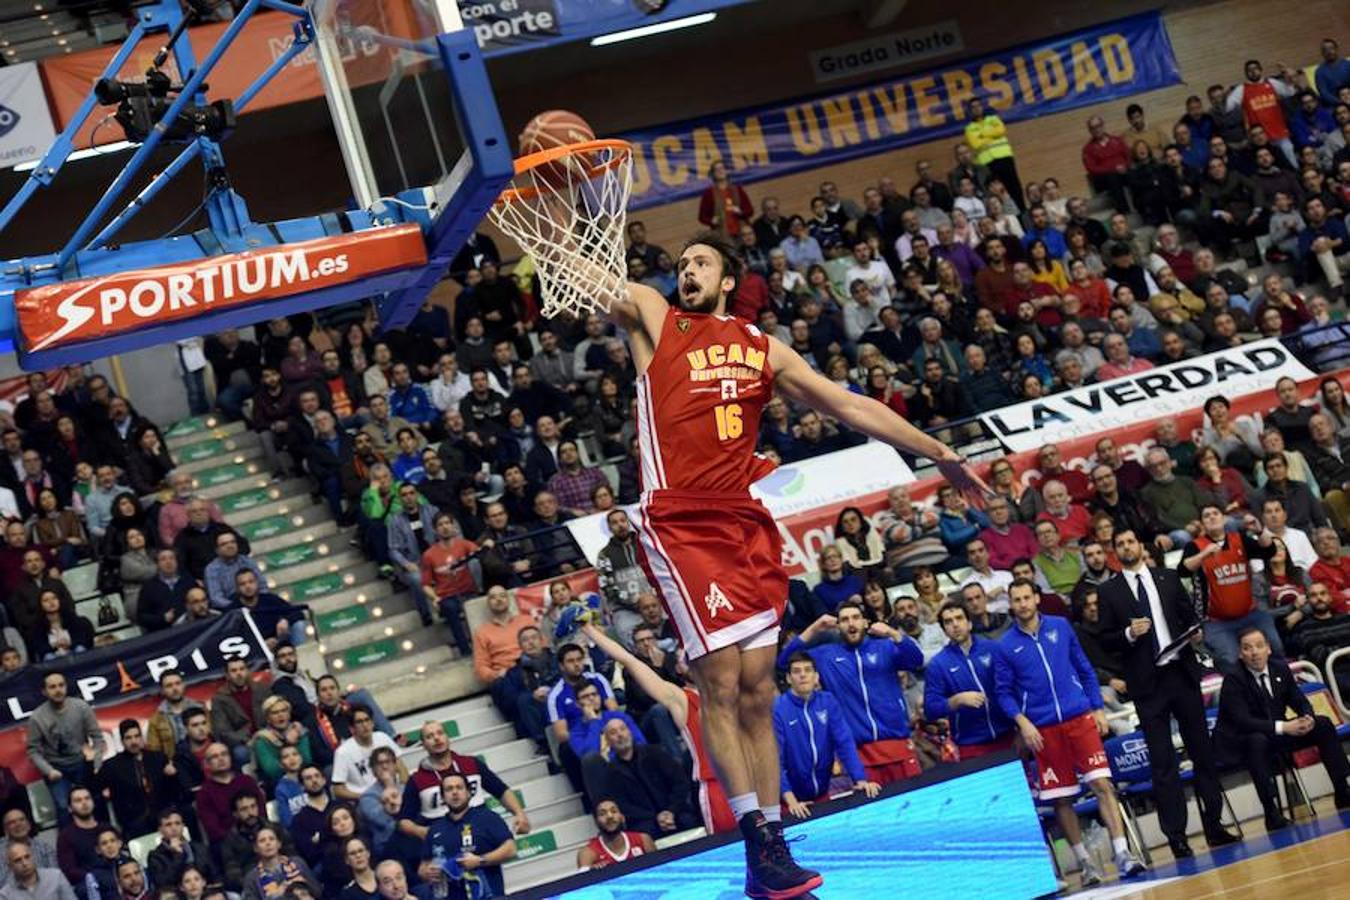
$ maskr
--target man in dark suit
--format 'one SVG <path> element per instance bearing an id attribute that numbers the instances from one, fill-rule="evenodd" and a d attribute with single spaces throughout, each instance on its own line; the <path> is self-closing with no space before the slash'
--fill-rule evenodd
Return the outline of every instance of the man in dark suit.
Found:
<path id="1" fill-rule="evenodd" d="M 1275 831 L 1290 824 L 1282 814 L 1273 776 L 1279 761 L 1293 750 L 1316 747 L 1333 785 L 1337 809 L 1350 808 L 1350 767 L 1333 723 L 1325 716 L 1315 715 L 1312 706 L 1297 685 L 1288 664 L 1271 658 L 1271 648 L 1261 629 L 1251 625 L 1239 634 L 1240 666 L 1223 680 L 1215 738 L 1223 759 L 1246 765 L 1264 809 L 1266 830 Z M 1297 713 L 1297 718 L 1286 719 L 1288 708 Z"/>
<path id="2" fill-rule="evenodd" d="M 316 485 L 327 500 L 335 518 L 344 522 L 348 518 L 342 507 L 343 494 L 341 480 L 342 467 L 352 458 L 355 451 L 352 439 L 346 432 L 338 428 L 335 416 L 326 410 L 319 410 L 315 415 L 315 428 L 306 459 L 308 470 Z"/>
<path id="3" fill-rule="evenodd" d="M 1186 804 L 1171 736 L 1171 720 L 1175 717 L 1187 754 L 1194 766 L 1195 793 L 1201 812 L 1206 840 L 1211 848 L 1236 842 L 1238 837 L 1221 827 L 1222 797 L 1199 686 L 1202 669 L 1193 647 L 1203 638 L 1199 631 L 1176 651 L 1160 657 L 1161 652 L 1198 622 L 1192 600 L 1175 572 L 1145 566 L 1142 545 L 1134 531 L 1125 528 L 1114 535 L 1114 548 L 1123 570 L 1099 586 L 1100 639 L 1107 648 L 1120 654 L 1149 752 L 1160 827 L 1177 859 L 1194 856 L 1186 837 Z"/>
<path id="4" fill-rule="evenodd" d="M 155 830 L 160 811 L 181 800 L 176 768 L 162 753 L 145 749 L 141 726 L 136 719 L 124 719 L 118 725 L 123 751 L 105 760 L 96 776 L 106 798 L 110 799 L 120 827 L 126 834 L 139 836 Z"/>

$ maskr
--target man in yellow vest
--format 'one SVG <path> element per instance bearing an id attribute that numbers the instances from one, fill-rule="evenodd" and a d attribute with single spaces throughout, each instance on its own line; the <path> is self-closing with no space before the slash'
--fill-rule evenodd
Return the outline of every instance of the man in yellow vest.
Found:
<path id="1" fill-rule="evenodd" d="M 1006 133 L 1006 126 L 994 112 L 987 110 L 982 99 L 976 98 L 967 102 L 968 123 L 965 129 L 965 138 L 975 155 L 975 162 L 979 165 L 987 166 L 993 176 L 1002 182 L 1021 210 L 1025 208 L 1022 184 L 1017 172 L 1012 148 Z"/>

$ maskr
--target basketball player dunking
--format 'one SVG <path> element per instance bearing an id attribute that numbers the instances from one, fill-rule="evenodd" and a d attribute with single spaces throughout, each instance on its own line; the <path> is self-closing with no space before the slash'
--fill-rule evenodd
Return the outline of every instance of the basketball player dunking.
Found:
<path id="1" fill-rule="evenodd" d="M 754 453 L 762 411 L 776 387 L 781 393 L 894 447 L 934 459 L 948 481 L 967 493 L 985 488 L 954 450 L 915 428 L 879 402 L 841 388 L 818 373 L 786 345 L 727 313 L 728 299 L 738 284 L 732 250 L 711 235 L 688 243 L 678 260 L 677 305 L 672 307 L 655 289 L 634 283 L 610 305 L 611 318 L 628 331 L 636 367 L 643 513 L 639 529 L 639 560 L 680 636 L 701 701 L 701 731 L 746 844 L 746 896 L 779 900 L 799 896 L 823 884 L 821 874 L 796 865 L 782 835 L 778 754 L 772 723 L 776 642 L 788 590 L 777 527 L 765 507 L 749 495 L 749 486 L 769 472 L 774 464 Z"/>

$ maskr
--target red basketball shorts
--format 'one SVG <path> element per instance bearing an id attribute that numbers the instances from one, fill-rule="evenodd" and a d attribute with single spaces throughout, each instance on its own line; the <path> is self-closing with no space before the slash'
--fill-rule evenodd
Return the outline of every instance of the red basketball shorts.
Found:
<path id="1" fill-rule="evenodd" d="M 781 565 L 781 541 L 776 524 L 763 504 L 749 497 L 664 490 L 643 497 L 641 522 L 638 528 L 639 562 L 666 610 L 690 660 L 724 647 L 740 644 L 745 648 L 774 645 L 787 597 L 787 577 Z"/>
<path id="2" fill-rule="evenodd" d="M 1081 781 L 1088 781 L 1111 776 L 1108 759 L 1094 720 L 1091 714 L 1084 714 L 1066 722 L 1039 727 L 1044 744 L 1042 750 L 1035 754 L 1038 771 L 1038 795 L 1043 801 L 1078 795 Z"/>
<path id="3" fill-rule="evenodd" d="M 960 761 L 966 761 L 1012 748 L 1014 741 L 1013 733 L 1011 732 L 1003 737 L 987 743 L 957 745 L 958 756 Z"/>
<path id="4" fill-rule="evenodd" d="M 716 779 L 700 781 L 699 790 L 700 811 L 708 834 L 732 832 L 738 830 L 738 823 L 733 814 L 724 790 Z"/>
<path id="5" fill-rule="evenodd" d="M 915 752 L 912 739 L 884 739 L 879 741 L 865 743 L 858 746 L 858 753 L 868 779 L 882 785 L 915 777 L 922 773 L 922 766 Z"/>

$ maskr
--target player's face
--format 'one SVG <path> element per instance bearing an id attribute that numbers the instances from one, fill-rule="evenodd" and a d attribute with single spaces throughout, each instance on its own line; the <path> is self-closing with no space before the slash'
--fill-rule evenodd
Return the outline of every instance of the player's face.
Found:
<path id="1" fill-rule="evenodd" d="M 794 692 L 804 695 L 811 693 L 817 685 L 817 674 L 814 666 L 805 662 L 795 662 L 791 665 L 788 675 L 789 682 Z"/>
<path id="2" fill-rule="evenodd" d="M 941 626 L 944 633 L 950 640 L 959 643 L 963 643 L 970 634 L 970 622 L 965 613 L 958 609 L 948 609 L 941 614 Z"/>
<path id="3" fill-rule="evenodd" d="M 617 804 L 612 801 L 603 801 L 596 807 L 595 818 L 600 832 L 607 836 L 618 834 L 624 829 L 626 823 L 624 817 Z"/>
<path id="4" fill-rule="evenodd" d="M 713 247 L 702 244 L 693 244 L 682 253 L 677 265 L 679 283 L 678 300 L 681 308 L 693 312 L 713 312 L 718 308 L 733 285 L 732 279 L 724 276 L 722 258 Z"/>
<path id="5" fill-rule="evenodd" d="M 858 609 L 850 607 L 840 612 L 838 619 L 838 625 L 841 636 L 846 644 L 855 645 L 861 642 L 866 635 L 867 621 Z"/>
<path id="6" fill-rule="evenodd" d="M 1036 615 L 1039 599 L 1035 591 L 1029 587 L 1021 586 L 1014 586 L 1009 593 L 1009 603 L 1011 611 L 1019 623 L 1029 622 Z"/>

